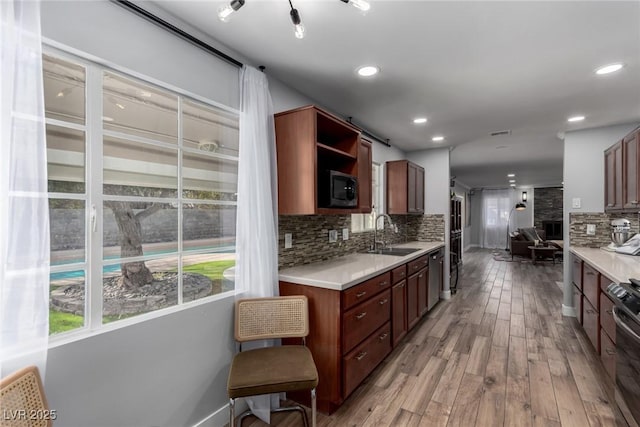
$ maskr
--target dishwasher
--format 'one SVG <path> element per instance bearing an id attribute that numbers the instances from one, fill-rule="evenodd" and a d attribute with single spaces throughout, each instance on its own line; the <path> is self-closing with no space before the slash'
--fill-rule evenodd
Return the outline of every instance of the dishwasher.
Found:
<path id="1" fill-rule="evenodd" d="M 430 253 L 429 258 L 429 279 L 428 300 L 427 309 L 431 310 L 440 299 L 440 293 L 443 283 L 443 271 L 444 249 L 442 248 L 437 251 Z"/>

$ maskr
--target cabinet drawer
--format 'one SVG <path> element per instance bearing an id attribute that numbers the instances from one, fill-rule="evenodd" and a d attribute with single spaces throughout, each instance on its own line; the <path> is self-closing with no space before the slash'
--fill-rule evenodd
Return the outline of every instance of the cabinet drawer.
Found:
<path id="1" fill-rule="evenodd" d="M 410 275 L 417 273 L 420 270 L 428 266 L 429 256 L 425 255 L 420 257 L 415 260 L 408 263 L 407 266 L 408 270 L 407 274 Z"/>
<path id="2" fill-rule="evenodd" d="M 572 256 L 572 280 L 575 285 L 582 291 L 583 287 L 582 282 L 582 271 L 583 261 L 575 256 Z"/>
<path id="3" fill-rule="evenodd" d="M 604 329 L 601 330 L 600 339 L 601 350 L 600 354 L 602 363 L 607 373 L 611 379 L 615 381 L 616 359 L 616 351 L 615 344 L 607 334 Z"/>
<path id="4" fill-rule="evenodd" d="M 346 310 L 361 302 L 366 300 L 383 290 L 388 289 L 390 286 L 391 272 L 387 272 L 385 273 L 370 279 L 360 284 L 346 290 L 342 293 L 343 309 Z"/>
<path id="5" fill-rule="evenodd" d="M 600 323 L 601 327 L 615 344 L 616 335 L 615 334 L 616 330 L 615 321 L 614 321 L 612 312 L 614 304 L 605 293 L 600 293 Z"/>
<path id="6" fill-rule="evenodd" d="M 391 295 L 389 288 L 376 296 L 355 307 L 343 314 L 342 322 L 343 340 L 343 354 L 349 351 L 359 344 L 364 339 L 390 319 Z"/>
<path id="7" fill-rule="evenodd" d="M 378 329 L 361 344 L 343 358 L 343 395 L 345 399 L 384 358 L 391 350 L 391 342 L 390 323 L 388 322 Z"/>
<path id="8" fill-rule="evenodd" d="M 586 333 L 593 345 L 597 353 L 600 350 L 599 343 L 600 336 L 599 331 L 599 314 L 595 309 L 589 302 L 586 297 L 583 300 L 583 327 Z"/>
<path id="9" fill-rule="evenodd" d="M 583 322 L 582 312 L 583 308 L 583 296 L 580 290 L 577 286 L 573 285 L 573 296 L 574 306 L 577 318 L 579 323 L 582 324 Z"/>
<path id="10" fill-rule="evenodd" d="M 583 266 L 583 293 L 585 297 L 598 312 L 599 310 L 599 301 L 600 287 L 599 272 L 587 264 L 585 263 Z"/>
<path id="11" fill-rule="evenodd" d="M 404 265 L 403 265 L 392 270 L 391 275 L 392 280 L 392 284 L 395 284 L 405 279 L 406 279 L 407 273 L 407 267 L 405 263 Z"/>

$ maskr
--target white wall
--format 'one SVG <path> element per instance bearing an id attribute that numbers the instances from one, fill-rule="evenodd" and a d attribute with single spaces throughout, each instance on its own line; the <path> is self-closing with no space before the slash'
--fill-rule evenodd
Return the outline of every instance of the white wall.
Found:
<path id="1" fill-rule="evenodd" d="M 564 141 L 564 206 L 563 221 L 564 259 L 569 260 L 570 243 L 569 238 L 569 218 L 571 213 L 604 212 L 604 150 L 621 139 L 638 125 L 638 123 L 604 127 L 566 133 Z M 574 315 L 572 296 L 572 268 L 564 268 L 564 286 L 563 313 L 567 315 Z M 572 200 L 579 197 L 581 208 L 573 208 Z"/>

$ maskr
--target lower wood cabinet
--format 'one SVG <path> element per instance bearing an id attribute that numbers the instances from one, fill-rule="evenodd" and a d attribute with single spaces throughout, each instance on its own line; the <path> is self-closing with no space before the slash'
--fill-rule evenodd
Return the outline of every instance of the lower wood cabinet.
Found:
<path id="1" fill-rule="evenodd" d="M 586 297 L 583 301 L 583 327 L 587 335 L 595 349 L 598 353 L 600 350 L 600 342 L 599 319 L 599 312 L 593 307 Z"/>
<path id="2" fill-rule="evenodd" d="M 391 322 L 386 322 L 383 326 L 378 329 L 355 348 L 343 357 L 343 383 L 344 395 L 348 396 L 385 357 L 390 352 L 392 347 L 391 340 Z"/>
<path id="3" fill-rule="evenodd" d="M 601 330 L 600 339 L 600 344 L 601 348 L 600 355 L 602 363 L 607 373 L 611 379 L 615 381 L 616 363 L 616 351 L 615 342 L 606 334 L 604 330 Z"/>
<path id="4" fill-rule="evenodd" d="M 578 321 L 581 325 L 583 322 L 582 314 L 583 308 L 583 295 L 579 288 L 574 285 L 573 288 L 573 299 L 575 310 L 576 316 L 578 320 Z"/>
<path id="5" fill-rule="evenodd" d="M 280 295 L 306 295 L 309 300 L 309 333 L 306 342 L 312 353 L 320 378 L 316 391 L 318 411 L 333 413 L 353 391 L 378 365 L 427 312 L 428 294 L 428 269 L 429 255 L 424 255 L 403 265 L 364 281 L 343 291 L 279 281 Z M 289 393 L 288 397 L 307 405 L 311 404 L 308 393 Z M 294 340 L 283 340 L 285 344 Z"/>
<path id="6" fill-rule="evenodd" d="M 407 333 L 408 329 L 407 320 L 407 290 L 406 269 L 406 265 L 403 265 L 392 270 L 391 274 L 392 282 L 391 296 L 392 302 L 391 317 L 392 339 L 393 348 L 395 347 Z"/>
<path id="7" fill-rule="evenodd" d="M 573 285 L 574 305 L 579 321 L 595 350 L 599 354 L 603 366 L 608 375 L 615 380 L 616 359 L 615 334 L 616 328 L 613 313 L 614 304 L 606 292 L 607 287 L 613 281 L 592 266 L 574 255 L 572 258 L 574 287 Z"/>

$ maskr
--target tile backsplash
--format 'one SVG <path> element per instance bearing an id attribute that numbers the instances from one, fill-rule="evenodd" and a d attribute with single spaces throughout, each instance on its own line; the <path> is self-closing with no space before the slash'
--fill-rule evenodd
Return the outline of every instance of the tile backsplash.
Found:
<path id="1" fill-rule="evenodd" d="M 279 217 L 279 269 L 285 268 L 332 259 L 351 253 L 367 250 L 373 244 L 373 231 L 368 231 L 355 233 L 351 233 L 351 215 L 316 215 L 294 216 L 285 215 Z M 385 220 L 385 231 L 379 230 L 376 237 L 388 244 L 401 243 L 417 240 L 424 241 L 444 241 L 444 215 L 427 214 L 429 215 L 392 215 L 392 220 L 398 228 L 398 233 L 392 231 Z M 284 233 L 292 233 L 293 247 L 289 249 L 284 248 Z M 338 230 L 338 242 L 329 243 L 329 230 Z M 342 240 L 342 230 L 345 228 L 349 230 L 349 237 L 347 241 Z"/>
<path id="2" fill-rule="evenodd" d="M 634 213 L 611 213 L 570 213 L 570 244 L 573 246 L 580 246 L 596 248 L 606 246 L 611 242 L 610 234 L 611 232 L 611 221 L 615 219 L 625 218 L 629 220 L 631 224 L 631 235 L 635 234 L 640 232 L 639 225 L 639 218 L 640 214 Z M 587 224 L 595 224 L 595 235 L 586 235 Z"/>

